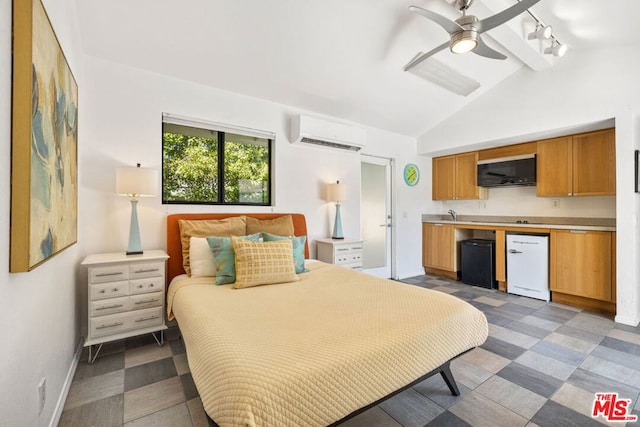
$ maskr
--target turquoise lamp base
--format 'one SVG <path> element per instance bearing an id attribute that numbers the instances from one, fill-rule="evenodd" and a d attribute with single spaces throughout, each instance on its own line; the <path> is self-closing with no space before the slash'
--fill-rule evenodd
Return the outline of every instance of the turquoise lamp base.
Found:
<path id="1" fill-rule="evenodd" d="M 344 239 L 342 228 L 340 209 L 340 204 L 336 202 L 336 212 L 333 232 L 332 239 Z"/>
<path id="2" fill-rule="evenodd" d="M 130 230 L 128 247 L 125 255 L 136 255 L 143 254 L 140 237 L 140 233 L 139 229 L 137 211 L 137 200 L 132 199 L 131 202 L 132 210 L 131 215 Z"/>

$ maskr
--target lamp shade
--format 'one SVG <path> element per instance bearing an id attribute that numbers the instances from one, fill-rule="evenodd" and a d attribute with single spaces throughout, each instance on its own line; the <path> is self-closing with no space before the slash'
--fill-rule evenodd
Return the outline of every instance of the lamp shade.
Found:
<path id="1" fill-rule="evenodd" d="M 339 202 L 347 200 L 346 193 L 346 185 L 340 184 L 338 180 L 335 184 L 333 183 L 327 185 L 327 200 L 332 201 Z"/>
<path id="2" fill-rule="evenodd" d="M 120 167 L 116 169 L 116 193 L 120 195 L 132 197 L 150 197 L 155 196 L 157 189 L 157 171 L 153 169 L 143 168 L 139 167 Z"/>

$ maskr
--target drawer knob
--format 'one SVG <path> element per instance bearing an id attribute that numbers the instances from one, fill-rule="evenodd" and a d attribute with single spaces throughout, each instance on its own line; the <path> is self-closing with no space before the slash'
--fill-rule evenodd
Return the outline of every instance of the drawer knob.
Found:
<path id="1" fill-rule="evenodd" d="M 148 286 L 151 287 L 151 288 L 155 286 L 154 285 L 153 283 Z"/>
<path id="2" fill-rule="evenodd" d="M 138 285 L 138 287 L 139 289 L 143 288 L 143 285 Z"/>
<path id="3" fill-rule="evenodd" d="M 118 288 L 113 288 L 112 290 L 113 292 L 117 292 L 118 290 Z"/>
<path id="4" fill-rule="evenodd" d="M 105 289 L 101 289 L 99 292 L 99 293 L 103 294 L 107 291 Z"/>

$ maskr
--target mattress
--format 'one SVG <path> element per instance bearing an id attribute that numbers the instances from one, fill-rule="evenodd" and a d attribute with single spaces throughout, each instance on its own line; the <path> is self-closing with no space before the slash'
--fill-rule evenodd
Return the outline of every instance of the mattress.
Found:
<path id="1" fill-rule="evenodd" d="M 447 294 L 376 277 L 317 261 L 306 265 L 311 272 L 300 274 L 297 282 L 233 290 L 230 285 L 216 286 L 214 278 L 177 277 L 168 290 L 168 316 L 177 319 L 187 350 L 188 363 L 206 412 L 221 426 L 324 426 L 332 423 L 412 382 L 463 352 L 483 343 L 489 333 L 485 316 L 470 304 Z"/>

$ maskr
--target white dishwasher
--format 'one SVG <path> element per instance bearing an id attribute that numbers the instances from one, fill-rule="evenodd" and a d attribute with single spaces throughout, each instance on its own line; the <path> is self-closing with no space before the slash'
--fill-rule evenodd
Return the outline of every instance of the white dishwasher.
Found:
<path id="1" fill-rule="evenodd" d="M 549 280 L 549 235 L 510 234 L 506 235 L 507 281 L 507 292 L 509 293 L 550 301 Z"/>

